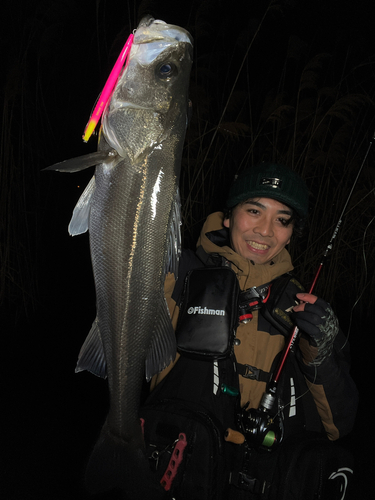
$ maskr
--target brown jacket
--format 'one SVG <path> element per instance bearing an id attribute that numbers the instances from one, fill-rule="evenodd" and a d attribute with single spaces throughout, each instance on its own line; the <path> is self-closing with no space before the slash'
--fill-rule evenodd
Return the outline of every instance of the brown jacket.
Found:
<path id="1" fill-rule="evenodd" d="M 217 212 L 208 217 L 202 229 L 197 247 L 202 246 L 204 251 L 209 254 L 216 253 L 223 257 L 231 263 L 232 268 L 236 273 L 242 290 L 269 282 L 281 275 L 293 269 L 289 253 L 284 249 L 278 254 L 272 263 L 264 265 L 257 265 L 242 257 L 235 252 L 228 246 L 218 247 L 207 237 L 207 233 L 217 230 L 222 229 L 223 213 Z M 284 345 L 284 339 L 283 335 L 272 336 L 267 333 L 257 331 L 257 311 L 254 311 L 254 319 L 246 324 L 242 324 L 237 328 L 236 338 L 242 343 L 234 348 L 237 362 L 244 364 L 249 364 L 267 372 L 270 371 L 271 365 L 275 357 L 282 349 Z M 241 404 L 250 401 L 250 407 L 258 408 L 262 395 L 265 390 L 265 383 L 240 377 Z M 175 282 L 174 275 L 168 274 L 165 284 L 165 293 L 174 328 L 176 327 L 179 309 L 172 297 Z M 163 379 L 172 368 L 174 363 L 169 366 L 153 380 L 152 388 Z M 179 359 L 178 353 L 175 362 Z"/>
<path id="2" fill-rule="evenodd" d="M 208 217 L 203 227 L 197 245 L 198 249 L 201 246 L 206 254 L 216 254 L 226 259 L 236 273 L 242 290 L 267 283 L 287 272 L 294 270 L 288 250 L 284 249 L 269 264 L 257 265 L 239 255 L 228 246 L 219 246 L 210 239 L 209 234 L 223 229 L 223 213 L 217 212 Z M 241 342 L 233 348 L 238 363 L 251 365 L 266 372 L 270 371 L 272 363 L 279 352 L 283 349 L 285 338 L 282 334 L 269 333 L 258 330 L 258 311 L 254 311 L 252 320 L 245 324 L 240 324 L 237 330 L 236 339 Z M 323 384 L 314 383 L 306 376 L 306 382 L 315 402 L 318 413 L 329 438 L 333 440 L 340 436 L 340 432 L 336 424 Z M 255 408 L 259 406 L 260 400 L 266 388 L 266 383 L 241 377 L 239 379 L 241 398 L 241 404 L 250 403 L 249 407 Z M 176 281 L 173 274 L 168 274 L 165 283 L 165 294 L 174 328 L 176 328 L 179 312 L 179 308 L 172 296 Z M 153 379 L 151 385 L 151 390 L 170 372 L 179 358 L 179 354 L 177 354 L 175 361 Z M 321 381 L 314 375 L 313 381 Z"/>

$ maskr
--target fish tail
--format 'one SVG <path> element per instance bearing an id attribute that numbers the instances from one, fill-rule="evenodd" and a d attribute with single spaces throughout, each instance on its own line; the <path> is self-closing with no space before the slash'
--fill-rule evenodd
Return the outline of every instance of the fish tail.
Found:
<path id="1" fill-rule="evenodd" d="M 99 494 L 113 490 L 115 490 L 125 493 L 126 500 L 136 500 L 143 498 L 150 500 L 161 500 L 166 496 L 166 492 L 152 474 L 143 448 L 139 444 L 139 439 L 136 438 L 128 442 L 114 435 L 104 426 L 100 436 L 89 459 L 85 475 L 85 486 L 90 493 Z"/>

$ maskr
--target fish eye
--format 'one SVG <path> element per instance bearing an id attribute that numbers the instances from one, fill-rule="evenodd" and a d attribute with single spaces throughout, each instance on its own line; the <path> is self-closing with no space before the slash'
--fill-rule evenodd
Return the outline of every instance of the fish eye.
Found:
<path id="1" fill-rule="evenodd" d="M 160 65 L 157 71 L 158 75 L 163 79 L 167 79 L 171 77 L 172 75 L 176 73 L 177 68 L 176 67 L 173 63 L 162 63 L 164 64 Z"/>

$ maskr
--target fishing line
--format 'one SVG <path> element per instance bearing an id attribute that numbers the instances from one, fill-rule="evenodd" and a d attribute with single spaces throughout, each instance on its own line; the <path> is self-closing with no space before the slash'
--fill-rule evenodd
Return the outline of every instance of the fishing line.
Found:
<path id="1" fill-rule="evenodd" d="M 348 342 L 353 318 L 353 313 L 354 309 L 362 297 L 366 288 L 369 286 L 366 283 L 364 287 L 362 291 L 354 303 L 351 309 L 350 313 L 350 317 L 348 331 L 345 342 L 341 348 L 340 350 L 341 350 L 345 347 Z M 365 284 L 367 279 L 367 260 L 365 250 L 365 240 L 368 229 L 372 223 L 375 219 L 375 215 L 370 221 L 367 226 L 364 232 L 362 243 L 362 250 L 364 263 L 365 273 Z"/>

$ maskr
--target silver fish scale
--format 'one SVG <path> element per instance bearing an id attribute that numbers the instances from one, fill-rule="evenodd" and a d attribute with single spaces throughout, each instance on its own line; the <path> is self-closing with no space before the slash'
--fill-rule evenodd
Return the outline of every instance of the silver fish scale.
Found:
<path id="1" fill-rule="evenodd" d="M 116 138 L 121 145 L 125 154 L 133 159 L 136 158 L 148 148 L 152 147 L 153 144 L 150 138 L 160 138 L 165 130 L 162 121 L 162 117 L 151 110 L 139 110 L 135 113 L 130 107 L 124 114 L 124 107 L 111 112 L 111 116 L 109 120 L 112 127 L 116 129 Z"/>
<path id="2" fill-rule="evenodd" d="M 166 172 L 168 161 L 164 161 L 166 156 L 170 158 L 174 151 L 158 150 L 152 159 L 159 155 L 159 163 L 165 167 L 155 169 L 155 161 L 146 160 L 140 165 L 126 165 L 125 160 L 114 166 L 98 166 L 96 173 L 96 190 L 90 215 L 90 241 L 92 261 L 96 283 L 98 321 L 104 347 L 111 398 L 111 408 L 107 422 L 123 435 L 132 430 L 139 406 L 139 398 L 144 372 L 144 364 L 138 360 L 145 359 L 154 329 L 156 318 L 160 317 L 159 308 L 163 306 L 164 262 L 166 251 L 169 217 L 177 188 L 175 172 Z M 155 185 L 160 187 L 155 199 Z M 116 394 L 118 401 L 112 400 Z M 112 201 L 119 200 L 119 204 Z"/>

